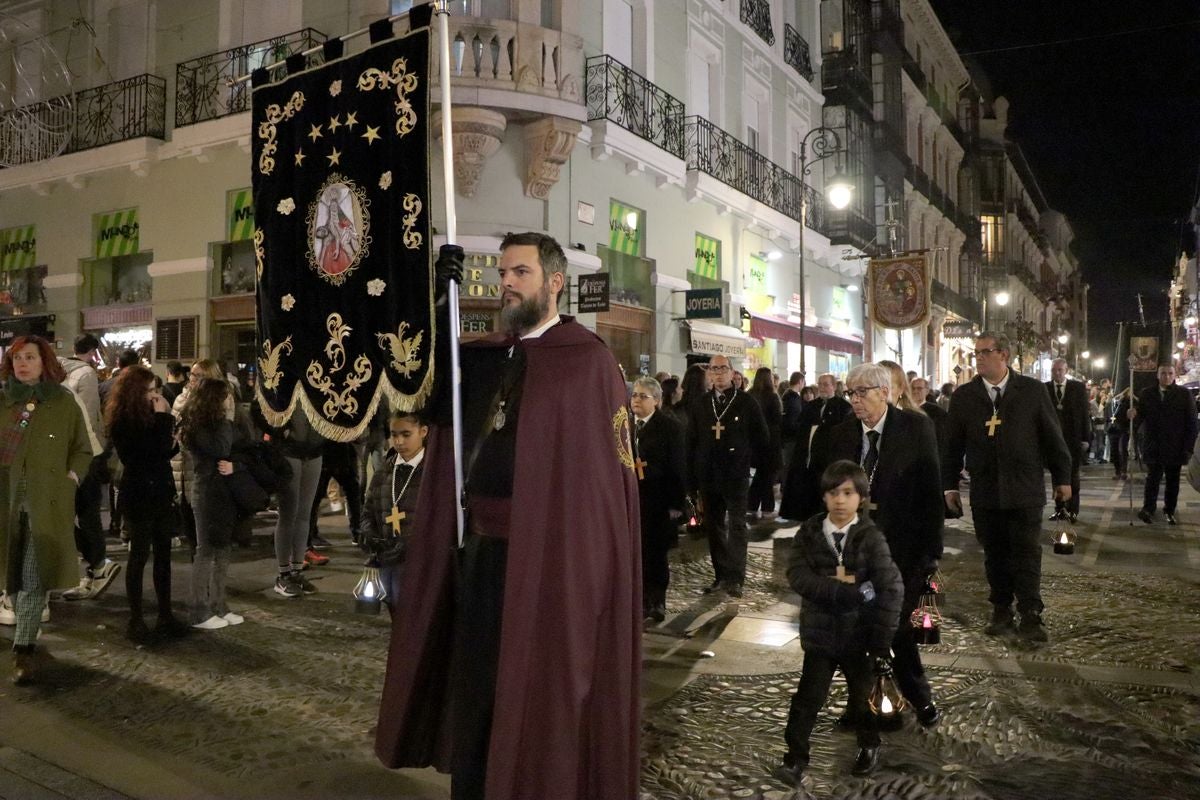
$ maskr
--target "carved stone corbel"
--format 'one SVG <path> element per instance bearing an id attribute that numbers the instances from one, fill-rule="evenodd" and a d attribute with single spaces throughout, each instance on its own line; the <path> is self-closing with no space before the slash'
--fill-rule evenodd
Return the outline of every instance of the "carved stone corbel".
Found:
<path id="1" fill-rule="evenodd" d="M 503 114 L 485 108 L 470 106 L 454 106 L 452 110 L 451 124 L 456 192 L 465 197 L 473 197 L 476 193 L 483 168 L 487 160 L 498 151 L 502 143 L 508 121 Z M 441 111 L 434 113 L 432 121 L 435 139 L 440 142 L 442 135 Z"/>
<path id="2" fill-rule="evenodd" d="M 542 200 L 547 199 L 552 188 L 558 181 L 560 168 L 569 158 L 582 127 L 581 122 L 554 116 L 547 116 L 525 126 L 525 144 L 527 168 L 524 191 L 527 196 Z"/>

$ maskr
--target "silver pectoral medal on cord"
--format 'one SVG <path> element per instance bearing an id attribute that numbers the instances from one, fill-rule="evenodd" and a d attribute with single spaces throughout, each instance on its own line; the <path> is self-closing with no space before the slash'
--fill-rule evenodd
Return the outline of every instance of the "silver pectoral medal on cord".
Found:
<path id="1" fill-rule="evenodd" d="M 494 430 L 498 431 L 503 428 L 506 422 L 506 416 L 504 410 L 505 401 L 499 401 L 497 412 L 494 417 L 493 426 Z"/>

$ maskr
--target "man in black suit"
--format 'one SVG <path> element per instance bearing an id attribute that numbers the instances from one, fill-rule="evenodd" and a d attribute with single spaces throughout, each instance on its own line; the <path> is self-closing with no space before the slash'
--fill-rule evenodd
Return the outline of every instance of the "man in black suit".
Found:
<path id="1" fill-rule="evenodd" d="M 1056 509 L 1050 520 L 1069 518 L 1072 523 L 1077 520 L 1080 504 L 1080 478 L 1083 459 L 1088 447 L 1091 422 L 1087 390 L 1082 382 L 1067 379 L 1068 366 L 1065 359 L 1059 358 L 1052 362 L 1052 380 L 1045 383 L 1051 401 L 1054 405 L 1064 440 L 1071 454 L 1072 471 L 1071 476 L 1071 498 L 1065 503 L 1056 500 Z"/>
<path id="2" fill-rule="evenodd" d="M 1192 455 L 1197 435 L 1197 409 L 1191 393 L 1185 388 L 1175 385 L 1175 368 L 1171 365 L 1162 365 L 1157 370 L 1158 385 L 1143 390 L 1138 397 L 1138 405 L 1129 411 L 1136 433 L 1142 435 L 1141 453 L 1147 469 L 1143 506 L 1137 517 L 1149 525 L 1153 522 L 1159 486 L 1165 474 L 1166 480 L 1162 509 L 1169 525 L 1179 524 L 1175 515 L 1179 489 L 1181 467 L 1189 461 Z"/>
<path id="3" fill-rule="evenodd" d="M 859 463 L 869 476 L 869 517 L 884 532 L 892 558 L 901 574 L 905 588 L 899 626 L 892 644 L 894 673 L 899 688 L 915 710 L 919 722 L 926 727 L 934 725 L 940 717 L 914 641 L 910 618 L 941 555 L 944 507 L 939 474 L 937 442 L 933 424 L 927 416 L 891 405 L 891 370 L 881 365 L 868 363 L 855 366 L 846 377 L 854 416 L 832 428 L 829 457 L 834 461 L 845 459 Z"/>
<path id="4" fill-rule="evenodd" d="M 910 388 L 914 401 L 929 418 L 933 423 L 937 439 L 939 456 L 945 444 L 947 412 L 937 403 L 929 399 L 930 388 L 929 383 L 925 378 L 918 376 L 910 381 Z"/>
<path id="5" fill-rule="evenodd" d="M 783 414 L 781 425 L 781 430 L 783 446 L 783 464 L 785 472 L 791 465 L 800 431 L 800 421 L 804 405 L 801 393 L 804 387 L 804 372 L 798 371 L 791 373 L 787 389 L 781 395 Z"/>
<path id="6" fill-rule="evenodd" d="M 767 460 L 769 434 L 757 400 L 733 388 L 731 367 L 727 358 L 719 355 L 712 358 L 707 371 L 714 387 L 690 410 L 687 437 L 688 474 L 687 488 L 692 492 L 699 491 L 715 577 L 705 593 L 721 590 L 733 597 L 741 597 L 745 574 L 747 543 L 747 499 L 751 467 L 763 468 Z"/>
<path id="7" fill-rule="evenodd" d="M 843 398 L 836 395 L 836 377 L 829 373 L 818 376 L 816 399 L 806 404 L 802 412 L 798 437 L 793 456 L 793 467 L 788 471 L 780 505 L 780 517 L 789 520 L 805 520 L 824 509 L 819 484 L 821 474 L 832 461 L 829 457 L 829 438 L 832 428 L 852 414 L 850 404 Z"/>
<path id="8" fill-rule="evenodd" d="M 642 543 L 643 617 L 655 623 L 665 620 L 665 602 L 669 579 L 668 552 L 678 536 L 674 520 L 681 516 L 685 498 L 685 470 L 684 431 L 681 425 L 667 414 L 657 412 L 662 399 L 661 387 L 657 380 L 644 376 L 634 381 L 630 402 L 634 417 L 633 442 L 636 475 L 638 480 Z"/>
<path id="9" fill-rule="evenodd" d="M 946 447 L 941 464 L 943 488 L 950 513 L 962 514 L 958 488 L 964 455 L 971 482 L 971 505 L 976 534 L 983 547 L 993 613 L 985 632 L 992 636 L 1017 632 L 1029 642 L 1048 641 L 1042 618 L 1043 604 L 1040 595 L 1041 543 L 1041 515 L 1045 502 L 1043 467 L 1049 466 L 1056 500 L 1068 500 L 1071 495 L 1070 478 L 1071 458 L 1047 392 L 1038 380 L 1016 374 L 1009 369 L 1010 345 L 1006 335 L 984 332 L 975 341 L 977 377 L 954 391 L 949 410 Z M 1019 629 L 1014 629 L 1013 598 L 1021 617 Z"/>

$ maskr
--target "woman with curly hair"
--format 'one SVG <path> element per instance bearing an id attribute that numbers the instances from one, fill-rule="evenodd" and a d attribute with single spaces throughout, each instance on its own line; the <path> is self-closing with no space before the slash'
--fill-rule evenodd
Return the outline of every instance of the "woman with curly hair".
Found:
<path id="1" fill-rule="evenodd" d="M 0 517 L 0 585 L 10 597 L 15 593 L 14 684 L 23 685 L 33 680 L 36 667 L 35 646 L 49 590 L 71 588 L 79 581 L 74 538 L 74 496 L 81 477 L 87 473 L 93 454 L 82 409 L 72 393 L 60 386 L 65 374 L 48 341 L 38 336 L 21 336 L 12 341 L 0 366 Z"/>
<path id="2" fill-rule="evenodd" d="M 181 411 L 180 430 L 181 440 L 191 459 L 192 503 L 196 524 L 197 547 L 193 567 L 193 589 L 191 607 L 191 619 L 194 627 L 204 630 L 213 630 L 241 623 L 243 618 L 229 610 L 224 593 L 230 557 L 233 531 L 237 521 L 237 510 L 225 476 L 231 475 L 236 467 L 230 455 L 234 442 L 234 401 L 230 387 L 224 379 L 203 378 L 192 391 Z"/>
<path id="3" fill-rule="evenodd" d="M 130 529 L 130 552 L 126 577 L 126 591 L 131 615 L 126 636 L 137 644 L 151 641 L 151 633 L 144 620 L 142 605 L 144 568 L 153 549 L 153 582 L 158 604 L 158 621 L 154 632 L 159 636 L 177 638 L 187 633 L 187 627 L 173 615 L 171 608 L 171 542 L 175 491 L 170 459 L 177 449 L 174 440 L 174 418 L 166 401 L 158 389 L 153 373 L 143 366 L 136 365 L 122 369 L 107 402 L 105 420 L 109 437 L 123 465 L 122 494 L 125 499 L 125 513 Z"/>

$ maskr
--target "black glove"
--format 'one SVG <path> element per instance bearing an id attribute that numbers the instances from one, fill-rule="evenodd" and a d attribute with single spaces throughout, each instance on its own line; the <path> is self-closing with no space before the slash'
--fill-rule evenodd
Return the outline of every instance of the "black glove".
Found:
<path id="1" fill-rule="evenodd" d="M 874 674 L 878 676 L 884 676 L 892 674 L 892 659 L 890 653 L 885 654 L 872 654 L 871 657 Z"/>
<path id="2" fill-rule="evenodd" d="M 454 244 L 444 244 L 439 249 L 439 256 L 435 263 L 435 278 L 436 282 L 435 295 L 435 302 L 441 304 L 448 295 L 450 280 L 461 285 L 463 278 L 463 269 L 465 253 L 462 247 Z"/>

